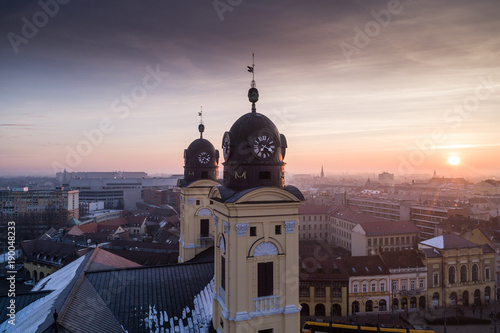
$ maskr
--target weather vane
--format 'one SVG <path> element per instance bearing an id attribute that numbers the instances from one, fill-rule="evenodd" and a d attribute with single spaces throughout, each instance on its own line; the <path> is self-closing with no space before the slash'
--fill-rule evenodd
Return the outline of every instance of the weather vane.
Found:
<path id="1" fill-rule="evenodd" d="M 252 73 L 252 80 L 251 87 L 254 88 L 255 88 L 254 71 L 254 65 L 255 67 L 254 60 L 254 53 L 252 53 L 252 66 L 247 66 L 248 72 Z"/>
<path id="2" fill-rule="evenodd" d="M 200 112 L 199 110 L 198 115 L 200 118 L 200 123 L 198 127 L 200 134 L 200 139 L 204 138 L 203 137 L 204 127 L 202 117 L 202 105 L 200 108 Z"/>

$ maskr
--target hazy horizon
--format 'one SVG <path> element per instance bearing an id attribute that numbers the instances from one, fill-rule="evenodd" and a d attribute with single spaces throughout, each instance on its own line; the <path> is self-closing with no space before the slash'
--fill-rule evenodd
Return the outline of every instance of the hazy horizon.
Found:
<path id="1" fill-rule="evenodd" d="M 222 136 L 239 117 L 251 109 L 247 94 L 252 76 L 246 71 L 255 52 L 255 78 L 260 95 L 257 111 L 269 117 L 287 138 L 286 170 L 290 173 L 319 174 L 322 164 L 327 174 L 350 172 L 390 172 L 400 176 L 436 172 L 445 177 L 481 177 L 500 176 L 500 67 L 499 2 L 491 0 L 475 1 L 295 1 L 291 2 L 235 1 L 231 5 L 224 1 L 159 2 L 79 3 L 52 0 L 49 7 L 26 1 L 8 1 L 0 14 L 2 24 L 0 94 L 0 175 L 53 175 L 64 168 L 73 171 L 140 170 L 150 174 L 183 173 L 183 150 L 198 137 L 199 111 L 203 105 L 204 136 L 220 151 Z"/>

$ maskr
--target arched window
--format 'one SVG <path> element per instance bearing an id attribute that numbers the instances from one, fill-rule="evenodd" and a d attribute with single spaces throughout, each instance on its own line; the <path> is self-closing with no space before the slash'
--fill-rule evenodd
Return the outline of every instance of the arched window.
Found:
<path id="1" fill-rule="evenodd" d="M 271 255 L 277 255 L 278 253 L 278 248 L 273 243 L 269 242 L 263 242 L 256 246 L 256 247 L 254 251 L 253 256 L 258 257 L 256 256 Z"/>
<path id="2" fill-rule="evenodd" d="M 410 300 L 410 307 L 411 309 L 415 309 L 417 306 L 417 298 L 415 297 L 411 297 Z"/>
<path id="3" fill-rule="evenodd" d="M 393 301 L 393 308 L 394 310 L 398 310 L 399 308 L 399 300 L 396 298 L 394 298 Z"/>
<path id="4" fill-rule="evenodd" d="M 460 282 L 467 282 L 467 267 L 464 265 L 463 264 L 460 268 Z"/>
<path id="5" fill-rule="evenodd" d="M 379 306 L 379 311 L 386 311 L 387 309 L 387 304 L 386 300 L 382 299 L 381 301 L 380 299 Z"/>
<path id="6" fill-rule="evenodd" d="M 365 305 L 365 312 L 372 312 L 373 310 L 373 302 L 372 300 L 368 300 Z"/>
<path id="7" fill-rule="evenodd" d="M 425 296 L 420 296 L 419 301 L 419 308 L 421 309 L 425 309 L 426 307 L 426 303 Z"/>
<path id="8" fill-rule="evenodd" d="M 450 305 L 454 306 L 457 305 L 457 296 L 456 292 L 452 292 L 450 295 Z"/>
<path id="9" fill-rule="evenodd" d="M 454 266 L 450 266 L 448 272 L 448 279 L 450 284 L 454 284 L 456 281 L 455 277 L 456 275 L 456 270 Z"/>
<path id="10" fill-rule="evenodd" d="M 315 316 L 325 316 L 325 305 L 324 305 L 320 303 L 316 305 L 315 310 Z"/>
<path id="11" fill-rule="evenodd" d="M 437 292 L 435 292 L 432 297 L 432 305 L 435 307 L 439 306 L 439 293 Z"/>
<path id="12" fill-rule="evenodd" d="M 479 276 L 478 272 L 479 272 L 478 266 L 477 264 L 473 264 L 472 267 L 472 281 L 477 281 L 479 280 Z"/>
<path id="13" fill-rule="evenodd" d="M 302 310 L 301 308 L 300 315 L 303 316 L 309 316 L 310 314 L 309 309 L 309 305 L 304 303 L 302 305 L 301 303 Z"/>
<path id="14" fill-rule="evenodd" d="M 352 314 L 358 313 L 359 311 L 359 303 L 358 301 L 354 301 L 352 304 Z"/>
<path id="15" fill-rule="evenodd" d="M 484 295 L 486 303 L 487 301 L 488 303 L 490 299 L 491 289 L 488 285 L 487 287 L 485 287 Z"/>
<path id="16" fill-rule="evenodd" d="M 401 309 L 403 309 L 403 310 L 408 308 L 408 299 L 404 297 L 401 300 Z"/>

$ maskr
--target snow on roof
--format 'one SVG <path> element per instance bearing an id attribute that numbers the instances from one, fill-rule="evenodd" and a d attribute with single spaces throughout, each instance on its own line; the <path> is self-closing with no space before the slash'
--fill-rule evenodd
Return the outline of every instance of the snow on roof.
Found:
<path id="1" fill-rule="evenodd" d="M 149 305 L 149 310 L 144 313 L 144 322 L 146 330 L 152 333 L 160 331 L 163 332 L 166 327 L 170 327 L 170 332 L 199 332 L 201 333 L 208 332 L 211 324 L 212 316 L 212 296 L 214 292 L 214 279 L 212 279 L 208 285 L 196 295 L 193 301 L 194 305 L 194 310 L 187 307 L 182 311 L 182 318 L 174 317 L 169 317 L 166 311 L 157 311 L 156 306 Z M 183 325 L 187 319 L 187 326 Z"/>
<path id="2" fill-rule="evenodd" d="M 50 316 L 54 303 L 58 297 L 71 282 L 75 275 L 78 268 L 86 256 L 82 256 L 68 265 L 39 281 L 32 291 L 47 291 L 52 290 L 52 292 L 46 296 L 37 300 L 16 313 L 16 324 L 14 330 L 11 331 L 12 325 L 8 323 L 8 320 L 4 321 L 0 326 L 0 331 L 2 332 L 7 331 L 12 332 L 34 333 L 38 331 L 38 327 Z"/>

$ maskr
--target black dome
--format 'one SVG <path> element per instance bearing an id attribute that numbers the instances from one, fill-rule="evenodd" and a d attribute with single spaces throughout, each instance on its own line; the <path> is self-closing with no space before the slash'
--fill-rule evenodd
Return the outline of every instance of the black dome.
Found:
<path id="1" fill-rule="evenodd" d="M 236 191 L 239 191 L 255 187 L 267 186 L 284 187 L 284 164 L 283 160 L 287 146 L 285 136 L 279 132 L 276 126 L 269 118 L 262 114 L 256 112 L 252 112 L 243 115 L 234 123 L 229 131 L 224 134 L 223 141 L 223 149 L 225 153 L 224 172 L 224 185 Z"/>
<path id="2" fill-rule="evenodd" d="M 232 153 L 226 162 L 247 163 L 251 161 L 255 163 L 263 163 L 267 164 L 272 163 L 282 163 L 283 159 L 281 148 L 281 136 L 276 126 L 269 118 L 262 114 L 254 112 L 241 116 L 232 126 L 230 130 L 231 147 Z M 254 140 L 261 135 L 271 135 L 277 147 L 277 152 L 270 160 L 264 161 L 257 159 L 252 152 Z"/>
<path id="3" fill-rule="evenodd" d="M 185 151 L 185 166 L 190 166 L 195 167 L 201 165 L 205 167 L 210 166 L 218 166 L 218 152 L 210 141 L 200 138 L 193 141 Z M 208 163 L 204 164 L 199 161 L 199 155 L 203 152 L 208 153 L 211 157 Z"/>
<path id="4" fill-rule="evenodd" d="M 185 183 L 189 184 L 191 182 L 202 179 L 209 179 L 217 181 L 218 177 L 218 170 L 219 152 L 215 148 L 211 142 L 202 138 L 194 140 L 184 152 L 184 177 Z"/>

